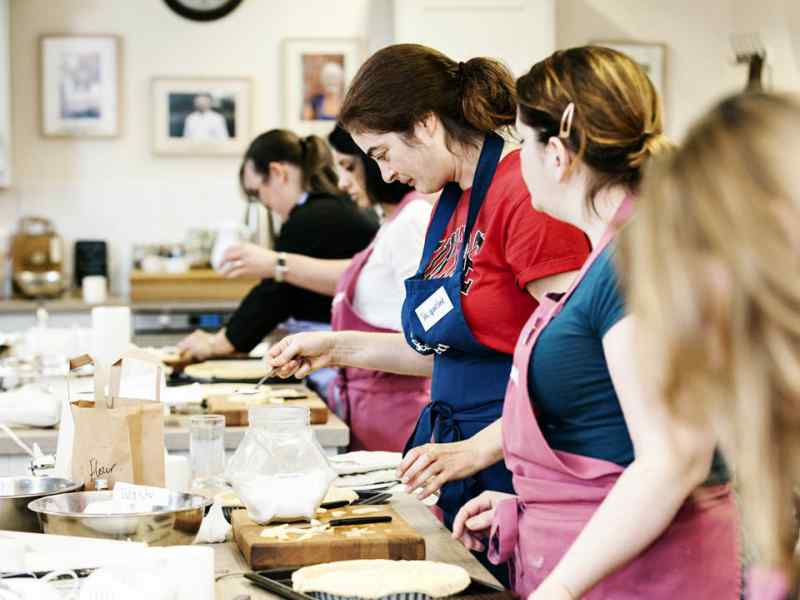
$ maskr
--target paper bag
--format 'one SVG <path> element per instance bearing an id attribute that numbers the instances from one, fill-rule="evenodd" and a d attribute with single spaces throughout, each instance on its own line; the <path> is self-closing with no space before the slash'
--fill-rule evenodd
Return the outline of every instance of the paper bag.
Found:
<path id="1" fill-rule="evenodd" d="M 74 434 L 71 472 L 73 480 L 83 481 L 87 490 L 97 489 L 97 480 L 104 480 L 110 490 L 116 481 L 161 487 L 165 485 L 163 406 L 160 401 L 161 362 L 149 353 L 136 349 L 127 350 L 108 370 L 95 365 L 95 401 L 71 401 L 70 407 L 74 423 Z M 155 389 L 154 400 L 121 398 L 119 392 L 123 361 L 129 357 L 156 365 Z M 93 361 L 85 355 L 70 361 L 70 371 Z M 106 382 L 110 392 L 106 395 Z"/>

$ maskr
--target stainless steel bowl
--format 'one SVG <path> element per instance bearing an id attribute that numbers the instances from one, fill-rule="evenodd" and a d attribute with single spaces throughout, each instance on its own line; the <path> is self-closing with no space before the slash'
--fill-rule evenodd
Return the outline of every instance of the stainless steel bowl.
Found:
<path id="1" fill-rule="evenodd" d="M 29 509 L 38 515 L 44 533 L 93 538 L 125 540 L 143 542 L 156 546 L 191 544 L 200 528 L 206 508 L 213 502 L 204 496 L 170 492 L 167 503 L 156 505 L 148 505 L 146 511 L 117 514 L 93 514 L 84 512 L 91 503 L 112 501 L 113 495 L 112 491 L 91 491 L 65 494 L 35 500 L 29 504 Z"/>
<path id="2" fill-rule="evenodd" d="M 80 490 L 84 485 L 63 478 L 25 476 L 21 477 L 0 477 L 0 529 L 31 532 L 40 532 L 41 528 L 36 514 L 28 510 L 28 504 L 33 500 L 47 496 Z"/>

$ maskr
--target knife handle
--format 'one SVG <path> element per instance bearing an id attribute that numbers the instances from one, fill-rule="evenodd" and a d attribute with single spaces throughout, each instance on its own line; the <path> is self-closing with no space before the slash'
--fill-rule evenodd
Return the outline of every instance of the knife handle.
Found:
<path id="1" fill-rule="evenodd" d="M 383 523 L 387 523 L 392 521 L 392 517 L 388 515 L 377 515 L 379 516 L 352 517 L 328 520 L 328 525 L 333 527 L 337 526 L 360 525 Z"/>

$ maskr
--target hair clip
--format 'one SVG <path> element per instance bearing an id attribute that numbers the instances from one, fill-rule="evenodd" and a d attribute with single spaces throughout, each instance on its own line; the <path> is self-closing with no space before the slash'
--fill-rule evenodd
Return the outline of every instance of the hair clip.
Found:
<path id="1" fill-rule="evenodd" d="M 561 119 L 559 131 L 559 138 L 568 139 L 570 135 L 574 115 L 575 107 L 574 103 L 570 102 L 564 110 Z"/>

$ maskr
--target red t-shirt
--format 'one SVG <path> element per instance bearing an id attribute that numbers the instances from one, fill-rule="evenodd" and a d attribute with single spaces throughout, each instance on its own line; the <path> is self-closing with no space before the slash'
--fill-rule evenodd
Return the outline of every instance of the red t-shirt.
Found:
<path id="1" fill-rule="evenodd" d="M 519 151 L 515 150 L 504 157 L 498 165 L 470 236 L 467 264 L 463 273 L 461 302 L 465 318 L 477 340 L 494 350 L 511 354 L 523 326 L 539 303 L 524 288 L 529 282 L 567 271 L 578 270 L 589 255 L 589 244 L 584 234 L 574 227 L 533 209 L 529 192 L 521 176 Z M 429 279 L 450 277 L 455 271 L 467 218 L 470 190 L 465 190 L 446 230 L 425 270 L 424 277 Z"/>

